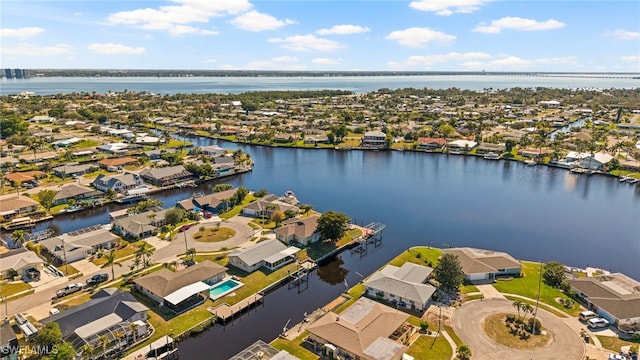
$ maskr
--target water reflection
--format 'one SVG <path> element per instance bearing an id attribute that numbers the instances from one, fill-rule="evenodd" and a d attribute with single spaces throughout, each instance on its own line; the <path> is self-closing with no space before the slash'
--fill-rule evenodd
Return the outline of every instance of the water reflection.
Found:
<path id="1" fill-rule="evenodd" d="M 340 255 L 336 259 L 318 267 L 317 272 L 318 277 L 323 281 L 331 285 L 343 284 L 350 270 L 343 268 L 344 261 Z"/>

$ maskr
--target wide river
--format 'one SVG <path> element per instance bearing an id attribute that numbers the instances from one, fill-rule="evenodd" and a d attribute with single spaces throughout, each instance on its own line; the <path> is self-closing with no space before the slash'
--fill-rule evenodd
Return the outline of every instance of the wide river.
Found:
<path id="1" fill-rule="evenodd" d="M 345 290 L 345 282 L 351 286 L 409 247 L 417 245 L 478 247 L 508 252 L 516 258 L 537 261 L 557 260 L 576 267 L 594 266 L 640 278 L 640 187 L 618 182 L 616 178 L 572 174 L 566 170 L 504 161 L 490 161 L 480 158 L 407 152 L 377 152 L 289 149 L 243 145 L 203 138 L 188 139 L 198 145 L 218 144 L 229 149 L 241 148 L 251 154 L 256 164 L 252 172 L 219 181 L 256 190 L 264 188 L 279 195 L 290 189 L 295 192 L 301 202 L 311 204 L 319 211 L 335 210 L 345 213 L 360 225 L 375 221 L 385 223 L 383 246 L 363 257 L 344 253 L 312 274 L 308 289 L 300 293 L 285 286 L 267 296 L 264 304 L 226 327 L 216 326 L 198 337 L 188 339 L 180 344 L 181 359 L 226 359 L 258 339 L 269 342 L 278 335 L 289 319 L 290 326 L 302 320 L 304 314 L 326 304 Z M 205 84 L 203 79 L 154 79 L 151 85 L 131 86 L 137 81 L 152 81 L 148 79 L 77 79 L 60 78 L 60 83 L 47 79 L 30 79 L 20 84 L 49 84 L 42 88 L 15 85 L 17 81 L 2 81 L 2 94 L 27 90 L 42 94 L 53 92 L 86 91 L 122 91 L 115 84 L 123 84 L 130 90 L 163 93 L 186 92 L 239 92 L 259 89 L 248 83 L 264 84 L 278 79 L 244 78 L 241 85 L 223 91 L 217 84 L 214 91 L 210 86 L 199 89 L 192 84 Z M 108 223 L 108 212 L 122 206 L 110 205 L 59 218 L 38 225 L 37 229 L 52 227 L 58 232 L 67 232 L 98 223 Z M 476 76 L 467 87 L 449 78 L 441 87 L 456 87 L 473 89 L 542 86 L 551 78 L 505 77 L 482 83 Z M 337 81 L 343 84 L 359 83 L 353 86 L 317 85 L 317 88 L 340 88 L 363 92 L 385 87 L 436 87 L 431 77 L 420 85 L 420 79 L 409 79 L 416 82 L 394 82 L 390 77 L 368 82 L 360 78 Z M 594 87 L 637 87 L 637 80 L 583 79 L 556 79 L 549 87 L 589 88 Z M 173 190 L 155 195 L 168 207 L 190 196 L 193 191 L 209 191 L 215 183 L 206 183 L 199 189 Z M 281 79 L 285 84 L 264 89 L 307 89 L 306 85 L 327 79 L 304 79 L 304 85 L 292 86 L 293 79 Z M 107 80 L 108 86 L 90 88 Z"/>

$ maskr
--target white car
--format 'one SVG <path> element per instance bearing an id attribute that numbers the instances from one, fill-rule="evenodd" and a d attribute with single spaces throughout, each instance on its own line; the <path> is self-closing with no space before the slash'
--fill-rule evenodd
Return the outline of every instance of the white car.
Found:
<path id="1" fill-rule="evenodd" d="M 608 326 L 609 326 L 609 321 L 603 318 L 592 318 L 587 321 L 587 326 L 591 328 L 604 328 Z"/>
<path id="2" fill-rule="evenodd" d="M 56 308 L 55 307 L 53 308 L 49 311 L 51 315 L 54 315 L 60 313 L 60 311 Z"/>

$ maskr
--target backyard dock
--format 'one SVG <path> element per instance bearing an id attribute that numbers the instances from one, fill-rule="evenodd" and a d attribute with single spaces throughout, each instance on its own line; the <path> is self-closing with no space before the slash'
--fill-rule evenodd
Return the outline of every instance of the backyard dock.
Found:
<path id="1" fill-rule="evenodd" d="M 225 303 L 215 307 L 208 307 L 207 309 L 211 314 L 215 315 L 217 319 L 223 323 L 226 323 L 228 319 L 234 320 L 235 315 L 244 311 L 257 304 L 262 303 L 263 296 L 257 293 L 241 301 L 236 304 L 232 305 Z"/>

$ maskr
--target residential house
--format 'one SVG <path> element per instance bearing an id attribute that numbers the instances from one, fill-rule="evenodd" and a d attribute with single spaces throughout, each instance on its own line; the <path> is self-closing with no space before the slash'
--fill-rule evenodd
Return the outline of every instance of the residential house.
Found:
<path id="1" fill-rule="evenodd" d="M 464 247 L 466 248 L 455 248 L 443 249 L 443 254 L 453 254 L 457 257 L 465 274 L 465 279 L 471 281 L 478 281 L 492 279 L 501 276 L 520 276 L 522 267 L 521 263 L 508 254 L 503 252 Z"/>
<path id="2" fill-rule="evenodd" d="M 587 158 L 583 158 L 580 162 L 580 167 L 587 168 L 593 170 L 602 170 L 609 162 L 613 160 L 613 156 L 603 153 L 596 153 L 592 155 L 590 153 Z"/>
<path id="3" fill-rule="evenodd" d="M 2 221 L 8 221 L 17 217 L 23 214 L 31 213 L 37 211 L 39 207 L 39 203 L 31 198 L 24 196 L 17 196 L 15 197 L 5 198 L 0 201 L 0 216 L 2 216 Z"/>
<path id="4" fill-rule="evenodd" d="M 572 289 L 587 309 L 594 311 L 600 316 L 606 319 L 612 324 L 626 331 L 640 331 L 640 282 L 621 273 L 614 273 L 610 274 L 583 278 L 575 278 L 569 281 Z"/>
<path id="5" fill-rule="evenodd" d="M 134 280 L 134 288 L 150 298 L 161 306 L 164 306 L 177 313 L 182 312 L 202 302 L 209 297 L 208 292 L 211 286 L 219 282 L 225 278 L 227 268 L 210 261 L 206 260 L 182 270 L 174 272 L 164 268 Z"/>
<path id="6" fill-rule="evenodd" d="M 283 212 L 283 213 L 289 210 L 294 212 L 297 214 L 300 210 L 298 207 L 291 203 L 287 197 L 279 197 L 274 194 L 269 194 L 258 199 L 252 202 L 243 208 L 241 212 L 245 215 L 260 218 L 270 218 L 274 211 L 279 210 Z"/>
<path id="7" fill-rule="evenodd" d="M 5 180 L 9 182 L 9 184 L 17 183 L 20 184 L 33 183 L 37 180 L 46 177 L 46 174 L 41 171 L 35 170 L 33 171 L 15 172 L 4 175 Z"/>
<path id="8" fill-rule="evenodd" d="M 158 186 L 166 186 L 182 182 L 193 179 L 193 174 L 185 169 L 181 164 L 177 166 L 159 168 L 147 168 L 141 171 L 140 175 L 145 181 Z"/>
<path id="9" fill-rule="evenodd" d="M 118 241 L 119 237 L 111 233 L 108 226 L 98 226 L 66 233 L 44 240 L 40 242 L 45 250 L 59 263 L 71 263 L 85 258 L 102 250 L 109 250 L 115 247 Z"/>
<path id="10" fill-rule="evenodd" d="M 51 146 L 55 148 L 66 148 L 81 141 L 81 139 L 76 137 L 70 137 L 72 138 L 62 139 L 58 140 L 51 143 Z"/>
<path id="11" fill-rule="evenodd" d="M 152 211 L 148 211 L 138 214 L 120 217 L 112 221 L 113 225 L 112 230 L 117 234 L 125 238 L 138 239 L 143 239 L 152 236 L 158 229 L 166 224 L 166 212 L 171 209 L 164 209 L 156 212 Z"/>
<path id="12" fill-rule="evenodd" d="M 99 174 L 96 178 L 91 184 L 95 189 L 105 192 L 109 191 L 111 189 L 118 193 L 124 193 L 128 190 L 133 189 L 143 184 L 143 180 L 138 174 L 130 173 L 121 174 L 112 176 L 108 176 L 103 174 Z"/>
<path id="13" fill-rule="evenodd" d="M 273 230 L 274 231 L 278 240 L 285 244 L 299 244 L 303 246 L 307 246 L 312 243 L 316 242 L 320 239 L 320 235 L 317 231 L 318 220 L 320 216 L 316 214 L 314 214 L 304 218 L 292 218 L 284 221 L 283 225 Z"/>
<path id="14" fill-rule="evenodd" d="M 56 192 L 54 199 L 54 206 L 67 203 L 71 200 L 78 202 L 87 199 L 104 196 L 102 192 L 90 188 L 75 184 L 70 184 L 65 186 L 60 190 Z"/>
<path id="15" fill-rule="evenodd" d="M 295 261 L 297 252 L 302 249 L 292 246 L 288 247 L 276 239 L 273 239 L 260 242 L 246 248 L 236 249 L 229 253 L 229 264 L 249 273 L 257 270 L 262 267 L 270 271 L 274 270 L 287 264 Z"/>
<path id="16" fill-rule="evenodd" d="M 112 158 L 100 160 L 98 164 L 100 167 L 109 171 L 115 171 L 119 170 L 123 167 L 129 165 L 134 165 L 138 163 L 137 159 L 130 157 L 122 157 L 118 158 Z"/>
<path id="17" fill-rule="evenodd" d="M 377 149 L 385 147 L 386 135 L 383 131 L 369 131 L 364 134 L 361 144 L 361 147 L 366 148 L 375 148 Z"/>
<path id="18" fill-rule="evenodd" d="M 67 163 L 67 164 L 53 168 L 54 174 L 59 177 L 62 178 L 74 177 L 78 177 L 91 172 L 99 168 L 95 164 L 87 163 L 83 164 L 73 163 Z"/>
<path id="19" fill-rule="evenodd" d="M 415 333 L 415 328 L 405 325 L 409 315 L 369 299 L 362 297 L 345 310 L 339 314 L 332 312 L 327 313 L 307 328 L 309 334 L 308 341 L 313 345 L 315 350 L 320 350 L 324 356 L 333 359 L 338 358 L 360 360 L 400 360 L 408 347 L 400 341 L 408 342 L 408 338 Z M 391 340 L 391 336 L 398 337 L 398 340 Z"/>
<path id="20" fill-rule="evenodd" d="M 214 213 L 219 213 L 225 211 L 228 207 L 232 206 L 228 201 L 236 194 L 237 190 L 236 188 L 227 190 L 215 193 L 209 194 L 199 197 L 191 199 L 194 206 L 194 210 L 200 209 L 201 210 L 205 210 Z"/>
<path id="21" fill-rule="evenodd" d="M 446 139 L 442 138 L 419 137 L 416 149 L 418 150 L 431 151 L 441 149 L 446 145 Z"/>
<path id="22" fill-rule="evenodd" d="M 524 148 L 525 149 L 520 149 L 518 150 L 518 154 L 524 157 L 541 157 L 550 156 L 554 151 L 550 149 L 546 149 L 542 148 L 538 149 Z"/>
<path id="23" fill-rule="evenodd" d="M 15 332 L 12 326 L 9 322 L 4 322 L 0 324 L 0 360 L 17 360 L 20 358 L 20 354 L 21 348 L 19 343 Z"/>
<path id="24" fill-rule="evenodd" d="M 471 150 L 477 146 L 478 144 L 477 142 L 469 140 L 459 139 L 460 140 L 456 140 L 448 142 L 446 146 L 450 153 L 458 154 L 461 153 L 467 152 Z"/>
<path id="25" fill-rule="evenodd" d="M 384 300 L 404 309 L 422 311 L 426 311 L 429 305 L 432 296 L 436 290 L 433 286 L 427 283 L 429 277 L 433 269 L 412 263 L 407 262 L 400 267 L 388 265 L 368 278 L 364 283 L 368 296 L 374 298 Z"/>
<path id="26" fill-rule="evenodd" d="M 123 143 L 109 143 L 111 144 L 107 144 L 101 145 L 96 147 L 97 150 L 110 154 L 124 154 L 126 153 L 128 148 L 129 148 L 129 144 Z"/>
<path id="27" fill-rule="evenodd" d="M 477 150 L 476 150 L 478 154 L 485 154 L 491 152 L 498 154 L 503 154 L 506 150 L 506 144 L 502 143 L 489 143 L 483 142 L 478 145 Z"/>
<path id="28" fill-rule="evenodd" d="M 279 350 L 275 348 L 261 340 L 257 340 L 257 341 L 230 358 L 229 360 L 295 360 L 299 360 L 299 358 L 290 354 L 285 350 Z"/>
<path id="29" fill-rule="evenodd" d="M 12 269 L 18 272 L 19 275 L 24 282 L 37 281 L 40 277 L 40 272 L 43 268 L 44 262 L 36 253 L 25 248 L 20 248 L 1 254 L 0 255 L 0 274 L 5 280 L 8 276 L 8 272 Z"/>
<path id="30" fill-rule="evenodd" d="M 42 123 L 43 122 L 48 123 L 52 123 L 56 121 L 56 118 L 45 115 L 36 115 L 30 119 L 30 122 Z"/>
<path id="31" fill-rule="evenodd" d="M 88 345 L 94 348 L 102 349 L 99 338 L 106 336 L 108 340 L 106 352 L 108 358 L 116 358 L 115 352 L 117 347 L 126 344 L 130 344 L 150 334 L 151 329 L 147 322 L 147 313 L 149 309 L 128 292 L 112 288 L 108 288 L 100 291 L 92 296 L 90 300 L 80 305 L 74 306 L 64 311 L 41 320 L 42 324 L 56 323 L 59 327 L 64 341 L 70 343 L 77 353 L 81 354 L 83 346 Z M 117 337 L 118 332 L 122 334 L 122 338 Z"/>
<path id="32" fill-rule="evenodd" d="M 59 153 L 52 151 L 47 152 L 38 152 L 34 154 L 33 152 L 29 153 L 23 154 L 18 157 L 20 161 L 25 163 L 32 164 L 56 159 L 60 157 Z"/>
<path id="33" fill-rule="evenodd" d="M 217 145 L 211 145 L 209 146 L 204 146 L 199 148 L 199 150 L 200 154 L 208 156 L 215 157 L 223 156 L 226 152 L 226 150 Z"/>
<path id="34" fill-rule="evenodd" d="M 304 139 L 304 143 L 307 144 L 328 144 L 329 142 L 328 136 L 324 135 L 306 135 Z"/>

